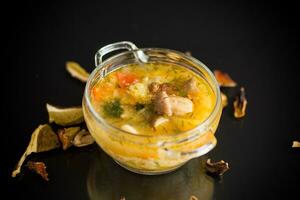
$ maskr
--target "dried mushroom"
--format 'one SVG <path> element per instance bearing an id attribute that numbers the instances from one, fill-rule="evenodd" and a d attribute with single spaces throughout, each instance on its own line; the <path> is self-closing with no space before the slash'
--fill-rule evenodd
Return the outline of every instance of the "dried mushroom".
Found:
<path id="1" fill-rule="evenodd" d="M 296 141 L 293 141 L 292 147 L 295 148 L 300 148 L 300 142 Z"/>
<path id="2" fill-rule="evenodd" d="M 211 159 L 208 159 L 206 163 L 206 170 L 210 173 L 214 175 L 218 175 L 220 176 L 224 174 L 229 168 L 229 166 L 227 162 L 225 162 L 222 160 L 218 162 L 213 163 L 212 164 Z"/>
<path id="3" fill-rule="evenodd" d="M 80 129 L 80 127 L 69 127 L 71 128 L 66 128 L 58 130 L 58 135 L 61 142 L 63 146 L 64 151 L 65 150 L 73 145 L 73 142 L 74 138 L 79 131 Z"/>
<path id="4" fill-rule="evenodd" d="M 57 136 L 52 130 L 50 126 L 46 124 L 42 125 L 41 125 L 32 133 L 30 142 L 29 143 L 26 150 L 19 161 L 15 169 L 12 173 L 12 177 L 14 177 L 18 174 L 20 173 L 22 165 L 26 158 L 26 157 L 32 153 L 37 153 L 51 150 L 59 147 L 60 146 L 59 141 Z"/>
<path id="5" fill-rule="evenodd" d="M 219 70 L 214 70 L 214 74 L 217 81 L 221 87 L 234 87 L 238 84 L 233 80 L 232 80 L 230 76 L 226 73 L 223 72 Z"/>
<path id="6" fill-rule="evenodd" d="M 83 129 L 82 130 L 78 132 L 74 138 L 73 142 L 74 146 L 79 147 L 83 147 L 94 143 L 94 140 L 90 133 L 87 130 Z"/>
<path id="7" fill-rule="evenodd" d="M 59 125 L 65 126 L 69 126 L 81 123 L 85 120 L 84 119 L 82 109 L 81 107 L 76 107 L 62 108 L 58 107 L 48 104 L 46 104 L 46 106 L 49 116 L 49 121 L 50 123 L 54 122 Z"/>
<path id="8" fill-rule="evenodd" d="M 126 200 L 126 198 L 125 197 L 121 197 L 120 200 Z"/>
<path id="9" fill-rule="evenodd" d="M 228 104 L 228 99 L 226 95 L 222 92 L 221 93 L 222 106 L 223 108 L 226 107 Z"/>
<path id="10" fill-rule="evenodd" d="M 197 200 L 199 199 L 195 196 L 193 195 L 188 199 L 191 200 Z"/>
<path id="11" fill-rule="evenodd" d="M 29 169 L 33 171 L 42 177 L 44 180 L 49 181 L 48 174 L 46 170 L 46 165 L 42 162 L 38 162 L 28 161 L 26 165 Z"/>
<path id="12" fill-rule="evenodd" d="M 239 95 L 236 98 L 236 99 L 233 104 L 234 108 L 234 117 L 236 118 L 240 118 L 244 117 L 246 113 L 247 101 L 245 94 L 245 89 L 242 87 L 241 87 Z"/>
<path id="13" fill-rule="evenodd" d="M 77 63 L 72 61 L 68 61 L 67 63 L 66 61 L 66 70 L 70 73 L 72 77 L 76 78 L 83 82 L 86 82 L 90 74 L 83 68 Z"/>

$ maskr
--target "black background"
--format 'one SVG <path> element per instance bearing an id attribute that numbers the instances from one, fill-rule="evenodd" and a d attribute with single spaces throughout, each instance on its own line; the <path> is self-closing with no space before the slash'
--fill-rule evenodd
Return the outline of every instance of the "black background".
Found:
<path id="1" fill-rule="evenodd" d="M 41 155 L 37 159 L 47 162 L 50 182 L 46 183 L 37 176 L 25 170 L 22 176 L 15 179 L 10 178 L 10 173 L 29 141 L 31 132 L 40 124 L 48 122 L 45 103 L 64 106 L 80 105 L 84 88 L 82 83 L 70 77 L 65 70 L 64 65 L 67 60 L 77 61 L 89 71 L 94 69 L 94 54 L 100 47 L 113 42 L 126 40 L 134 42 L 138 47 L 157 47 L 173 49 L 181 51 L 191 51 L 193 56 L 205 63 L 211 69 L 220 69 L 227 72 L 241 85 L 245 86 L 249 104 L 246 117 L 238 122 L 233 118 L 230 106 L 225 109 L 217 133 L 218 145 L 208 156 L 216 160 L 224 159 L 229 162 L 231 169 L 224 176 L 222 182 L 215 180 L 213 199 L 289 199 L 299 193 L 300 183 L 300 150 L 290 148 L 293 140 L 300 140 L 298 116 L 299 110 L 299 100 L 297 96 L 299 81 L 298 69 L 299 47 L 297 13 L 295 5 L 284 2 L 258 3 L 253 1 L 234 3 L 219 3 L 212 1 L 198 3 L 184 2 L 178 3 L 172 2 L 168 3 L 147 1 L 139 1 L 128 3 L 119 3 L 115 1 L 108 1 L 95 3 L 69 1 L 62 3 L 38 2 L 16 3 L 2 7 L 7 13 L 2 13 L 3 38 L 1 72 L 2 92 L 2 120 L 1 143 L 2 152 L 0 178 L 5 184 L 4 190 L 13 198 L 22 197 L 36 199 L 84 199 L 88 198 L 85 180 L 89 167 L 95 156 L 105 156 L 96 145 L 79 150 L 72 148 L 65 152 L 57 150 Z M 135 182 L 137 190 L 124 192 L 133 199 L 140 199 L 137 194 L 145 189 Z M 111 173 L 130 173 L 113 165 Z M 116 195 L 110 199 L 118 199 L 120 190 L 116 188 Z M 149 199 L 161 199 L 153 194 Z M 229 96 L 233 95 L 234 91 L 228 91 Z M 161 184 L 156 182 L 155 188 Z M 108 157 L 107 162 L 112 162 Z M 147 179 L 137 178 L 142 181 Z"/>

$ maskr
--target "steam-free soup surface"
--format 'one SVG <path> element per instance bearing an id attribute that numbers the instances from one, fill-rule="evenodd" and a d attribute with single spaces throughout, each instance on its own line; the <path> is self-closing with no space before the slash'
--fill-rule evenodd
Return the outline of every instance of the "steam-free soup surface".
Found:
<path id="1" fill-rule="evenodd" d="M 146 135 L 159 135 L 176 134 L 188 130 L 193 129 L 207 118 L 213 110 L 216 100 L 215 95 L 205 80 L 191 71 L 183 67 L 169 64 L 134 64 L 125 66 L 108 74 L 105 78 L 101 79 L 91 90 L 92 104 L 97 113 L 110 124 L 125 131 L 135 134 Z"/>

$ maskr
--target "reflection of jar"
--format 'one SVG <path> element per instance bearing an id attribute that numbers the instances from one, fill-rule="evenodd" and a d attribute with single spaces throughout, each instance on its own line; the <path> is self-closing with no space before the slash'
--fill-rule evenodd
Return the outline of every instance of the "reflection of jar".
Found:
<path id="1" fill-rule="evenodd" d="M 88 128 L 90 132 L 102 149 L 118 163 L 127 169 L 137 173 L 146 174 L 159 174 L 171 171 L 179 167 L 189 160 L 207 153 L 216 145 L 216 140 L 214 134 L 218 125 L 222 110 L 220 92 L 218 84 L 210 70 L 202 63 L 192 57 L 176 51 L 156 48 L 139 49 L 133 44 L 129 42 L 119 42 L 104 47 L 97 52 L 96 57 L 96 68 L 90 76 L 86 86 L 83 101 L 83 108 L 85 120 Z M 204 79 L 211 88 L 216 98 L 214 108 L 206 120 L 193 129 L 169 136 L 135 135 L 121 130 L 108 124 L 99 114 L 97 114 L 91 103 L 91 88 L 101 79 L 111 72 L 128 64 L 138 64 L 140 63 L 154 63 L 175 64 L 191 70 Z M 102 56 L 110 52 L 122 49 L 130 50 L 113 56 L 102 62 Z"/>
<path id="2" fill-rule="evenodd" d="M 178 170 L 167 175 L 157 176 L 140 176 L 129 172 L 119 167 L 106 155 L 101 151 L 93 152 L 94 158 L 89 167 L 89 171 L 87 175 L 87 188 L 89 199 L 93 200 L 104 199 L 119 199 L 123 196 L 127 199 L 135 200 L 136 199 L 151 200 L 155 199 L 172 200 L 188 200 L 192 194 L 202 200 L 210 200 L 214 198 L 214 179 L 206 174 L 204 169 L 205 163 L 205 158 L 194 159 Z"/>

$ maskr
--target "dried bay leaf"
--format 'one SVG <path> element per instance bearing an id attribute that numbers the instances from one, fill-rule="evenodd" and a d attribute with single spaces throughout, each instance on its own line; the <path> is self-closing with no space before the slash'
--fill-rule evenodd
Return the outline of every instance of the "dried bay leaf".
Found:
<path id="1" fill-rule="evenodd" d="M 32 153 L 37 153 L 51 150 L 59 147 L 60 145 L 57 135 L 56 135 L 48 124 L 44 124 L 35 129 L 31 136 L 31 139 L 28 146 L 26 150 L 19 161 L 15 169 L 12 173 L 12 177 L 16 177 L 16 175 L 20 173 L 22 165 L 26 158 L 26 157 Z"/>
<path id="2" fill-rule="evenodd" d="M 26 165 L 29 169 L 40 175 L 44 180 L 49 181 L 48 174 L 46 170 L 46 166 L 45 163 L 41 162 L 38 162 L 28 161 Z"/>
<path id="3" fill-rule="evenodd" d="M 72 127 L 68 128 L 61 129 L 58 131 L 58 135 L 61 142 L 64 150 L 65 150 L 72 146 L 73 144 L 73 142 L 74 138 L 79 131 L 80 131 L 80 127 Z"/>
<path id="4" fill-rule="evenodd" d="M 90 74 L 83 68 L 77 63 L 72 61 L 68 61 L 67 63 L 66 61 L 66 70 L 70 73 L 72 77 L 76 78 L 83 82 L 87 82 L 87 80 Z"/>
<path id="5" fill-rule="evenodd" d="M 54 122 L 59 125 L 65 126 L 69 126 L 81 123 L 85 120 L 84 119 L 82 109 L 82 107 L 76 107 L 62 108 L 58 107 L 48 104 L 46 104 L 46 106 L 49 116 L 49 121 L 50 123 Z"/>

